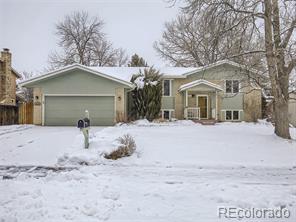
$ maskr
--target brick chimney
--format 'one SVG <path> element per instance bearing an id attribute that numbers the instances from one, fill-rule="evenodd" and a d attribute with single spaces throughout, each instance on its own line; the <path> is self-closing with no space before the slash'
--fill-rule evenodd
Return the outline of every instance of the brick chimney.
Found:
<path id="1" fill-rule="evenodd" d="M 15 105 L 15 78 L 13 74 L 12 75 L 11 60 L 11 54 L 8 48 L 3 48 L 3 51 L 1 51 L 0 64 L 0 105 Z"/>
<path id="2" fill-rule="evenodd" d="M 8 73 L 10 71 L 11 67 L 11 53 L 10 53 L 8 48 L 3 48 L 3 51 L 1 51 L 1 58 L 2 60 L 5 64 L 4 70 L 7 71 L 4 73 Z"/>

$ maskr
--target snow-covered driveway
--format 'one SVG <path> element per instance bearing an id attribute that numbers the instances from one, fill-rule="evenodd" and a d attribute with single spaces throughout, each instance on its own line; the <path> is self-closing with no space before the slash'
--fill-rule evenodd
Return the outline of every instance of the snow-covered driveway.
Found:
<path id="1" fill-rule="evenodd" d="M 214 126 L 203 126 L 186 122 L 166 124 L 149 124 L 143 120 L 135 124 L 104 128 L 92 128 L 90 150 L 83 149 L 83 138 L 77 129 L 68 127 L 35 127 L 31 126 L 27 129 L 0 134 L 1 159 L 1 165 L 15 164 L 20 165 L 62 165 L 66 167 L 75 164 L 76 170 L 56 172 L 49 171 L 45 177 L 36 178 L 30 173 L 19 173 L 15 179 L 0 180 L 0 221 L 80 221 L 193 221 L 237 221 L 237 219 L 222 219 L 217 216 L 217 208 L 223 206 L 245 208 L 288 208 L 291 212 L 290 218 L 281 220 L 275 219 L 258 220 L 262 221 L 296 221 L 296 142 L 281 139 L 273 135 L 273 127 L 266 123 L 254 124 L 241 123 L 233 124 L 218 124 Z M 127 132 L 135 137 L 138 153 L 132 156 L 115 161 L 106 160 L 99 154 L 117 147 L 113 140 Z M 92 166 L 79 166 L 79 160 L 89 163 Z M 296 133 L 295 129 L 290 130 L 295 139 Z M 19 148 L 18 144 L 26 144 Z"/>
<path id="2" fill-rule="evenodd" d="M 0 149 L 1 153 L 0 160 L 0 165 L 54 165 L 57 161 L 57 157 L 63 153 L 66 149 L 72 146 L 73 141 L 77 136 L 81 134 L 78 128 L 72 127 L 45 127 L 29 125 L 14 125 L 12 126 L 0 126 Z M 99 131 L 102 127 L 95 127 L 94 130 Z"/>

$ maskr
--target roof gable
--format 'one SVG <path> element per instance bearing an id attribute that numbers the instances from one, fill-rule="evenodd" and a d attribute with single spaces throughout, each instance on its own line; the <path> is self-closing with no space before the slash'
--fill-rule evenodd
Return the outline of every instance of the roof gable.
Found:
<path id="1" fill-rule="evenodd" d="M 127 81 L 117 78 L 113 76 L 107 75 L 107 74 L 96 71 L 86 66 L 79 64 L 73 64 L 51 72 L 49 72 L 43 75 L 33 78 L 26 80 L 20 83 L 21 86 L 27 86 L 30 84 L 38 82 L 49 79 L 50 78 L 65 74 L 67 72 L 78 69 L 95 75 L 114 81 L 122 84 L 127 86 L 131 88 L 133 87 L 133 84 Z"/>
<path id="2" fill-rule="evenodd" d="M 253 73 L 254 74 L 260 74 L 260 71 L 254 69 L 238 63 L 228 60 L 222 60 L 205 66 L 199 67 L 192 71 L 185 74 L 184 73 L 184 77 L 186 77 L 190 75 L 202 73 L 204 71 L 214 68 L 224 65 L 228 65 L 235 68 L 242 70 L 247 70 Z"/>
<path id="3" fill-rule="evenodd" d="M 183 91 L 197 86 L 204 85 L 209 86 L 207 87 L 213 88 L 220 91 L 224 90 L 219 86 L 220 85 L 215 84 L 203 79 L 199 79 L 201 80 L 197 80 L 184 84 L 180 86 L 179 91 Z"/>

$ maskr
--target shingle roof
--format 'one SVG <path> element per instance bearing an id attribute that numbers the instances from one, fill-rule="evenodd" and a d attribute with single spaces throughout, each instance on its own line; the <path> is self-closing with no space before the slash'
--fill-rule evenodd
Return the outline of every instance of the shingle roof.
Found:
<path id="1" fill-rule="evenodd" d="M 130 81 L 133 75 L 138 74 L 140 69 L 143 74 L 144 69 L 150 68 L 148 67 L 87 67 L 95 71 L 119 78 L 126 81 Z M 163 67 L 161 68 L 156 68 L 156 70 L 159 70 L 161 75 L 162 74 L 165 76 L 180 76 L 198 69 L 196 68 L 174 67 Z"/>
<path id="2" fill-rule="evenodd" d="M 140 69 L 143 72 L 144 69 L 150 67 L 100 67 L 86 66 L 79 64 L 73 64 L 59 69 L 31 79 L 26 80 L 20 83 L 20 85 L 24 85 L 33 82 L 41 80 L 52 76 L 57 75 L 75 68 L 77 68 L 91 72 L 94 74 L 104 76 L 113 80 L 121 82 L 124 84 L 130 85 L 131 78 L 134 74 L 138 74 Z M 155 67 L 155 69 L 160 71 L 160 73 L 166 78 L 185 78 L 189 75 L 197 73 L 205 70 L 210 68 L 225 64 L 227 64 L 244 69 L 248 69 L 252 72 L 258 73 L 258 71 L 252 69 L 234 62 L 227 60 L 223 60 L 206 66 L 200 67 L 163 67 L 159 68 Z"/>

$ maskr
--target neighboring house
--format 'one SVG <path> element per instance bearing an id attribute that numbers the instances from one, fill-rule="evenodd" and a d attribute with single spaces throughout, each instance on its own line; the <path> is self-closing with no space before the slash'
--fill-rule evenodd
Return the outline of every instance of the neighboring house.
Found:
<path id="1" fill-rule="evenodd" d="M 0 125 L 18 124 L 18 109 L 17 105 L 16 86 L 16 79 L 22 77 L 12 68 L 11 63 L 11 54 L 8 49 L 4 48 L 1 52 L 0 63 Z"/>
<path id="2" fill-rule="evenodd" d="M 18 73 L 18 72 L 13 69 L 11 65 L 11 54 L 8 49 L 4 48 L 1 52 L 0 63 L 0 105 L 11 106 L 16 106 L 16 79 L 21 77 Z"/>
<path id="3" fill-rule="evenodd" d="M 294 93 L 290 95 L 290 99 L 291 98 L 289 102 L 289 119 L 291 124 L 296 127 L 296 93 Z"/>
<path id="4" fill-rule="evenodd" d="M 75 125 L 78 119 L 83 117 L 85 109 L 89 111 L 92 125 L 112 125 L 116 122 L 126 119 L 129 111 L 129 93 L 134 87 L 130 80 L 132 76 L 145 67 L 89 67 L 77 64 L 74 64 L 21 83 L 23 87 L 33 88 L 34 92 L 34 124 L 51 125 Z M 221 61 L 205 67 L 199 68 L 168 67 L 160 69 L 162 75 L 163 92 L 161 116 L 165 119 L 213 119 L 219 121 L 254 121 L 261 117 L 261 90 L 250 85 L 247 76 L 256 75 L 255 70 L 249 70 L 236 63 L 228 61 Z"/>

